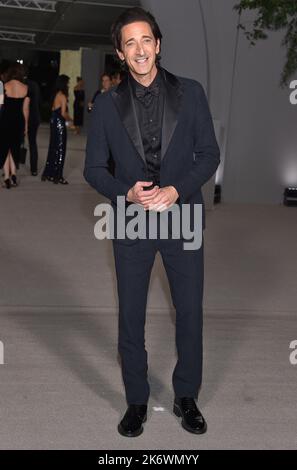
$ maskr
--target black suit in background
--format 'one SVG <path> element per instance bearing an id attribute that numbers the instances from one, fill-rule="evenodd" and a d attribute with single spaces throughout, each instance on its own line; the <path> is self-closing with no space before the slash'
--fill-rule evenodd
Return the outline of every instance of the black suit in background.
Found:
<path id="1" fill-rule="evenodd" d="M 28 128 L 28 137 L 30 152 L 30 168 L 32 173 L 37 173 L 38 167 L 38 151 L 36 139 L 39 125 L 41 120 L 40 113 L 40 90 L 38 84 L 34 81 L 28 79 L 27 82 L 29 88 L 30 98 L 30 106 Z"/>
<path id="2" fill-rule="evenodd" d="M 119 301 L 119 334 L 118 345 L 122 363 L 122 372 L 128 404 L 146 404 L 149 398 L 150 388 L 147 378 L 148 367 L 145 340 L 146 303 L 150 276 L 156 253 L 160 251 L 170 286 L 173 304 L 176 310 L 176 342 L 178 358 L 172 377 L 174 392 L 177 397 L 189 396 L 197 398 L 202 378 L 202 352 L 203 254 L 204 244 L 197 250 L 183 250 L 183 239 L 158 239 L 114 239 L 113 244 Z M 179 193 L 178 204 L 189 204 L 192 211 L 195 204 L 203 204 L 203 228 L 205 228 L 205 212 L 201 187 L 215 172 L 220 161 L 212 120 L 204 91 L 199 82 L 175 76 L 160 67 L 164 92 L 159 175 L 160 187 L 173 185 Z M 111 200 L 112 205 L 115 209 L 118 195 L 126 196 L 130 188 L 138 181 L 149 181 L 148 162 L 151 155 L 146 154 L 144 140 L 139 123 L 132 86 L 128 75 L 116 88 L 98 96 L 94 106 L 88 138 L 84 175 L 87 181 L 99 192 Z M 109 160 L 111 154 L 114 162 L 114 175 L 109 172 Z"/>

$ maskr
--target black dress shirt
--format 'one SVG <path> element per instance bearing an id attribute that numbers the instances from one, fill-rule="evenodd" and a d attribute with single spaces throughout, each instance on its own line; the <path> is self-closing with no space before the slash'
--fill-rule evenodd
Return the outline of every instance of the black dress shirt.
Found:
<path id="1" fill-rule="evenodd" d="M 132 88 L 134 101 L 141 134 L 145 157 L 147 170 L 147 181 L 153 181 L 153 185 L 160 185 L 161 142 L 162 136 L 162 125 L 164 101 L 164 85 L 162 75 L 158 68 L 158 73 L 149 87 L 145 87 L 134 79 L 129 71 L 129 82 Z"/>

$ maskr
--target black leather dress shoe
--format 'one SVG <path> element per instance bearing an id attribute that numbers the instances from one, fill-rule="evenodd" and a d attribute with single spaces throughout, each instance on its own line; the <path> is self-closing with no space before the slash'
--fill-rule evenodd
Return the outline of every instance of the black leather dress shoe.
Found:
<path id="1" fill-rule="evenodd" d="M 183 397 L 181 398 L 175 397 L 173 411 L 175 415 L 182 418 L 181 424 L 183 428 L 192 433 L 199 434 L 205 433 L 207 429 L 207 425 L 204 419 L 195 402 L 194 398 L 190 397 Z"/>
<path id="2" fill-rule="evenodd" d="M 128 437 L 135 437 L 139 435 L 143 432 L 143 428 L 142 424 L 147 420 L 147 405 L 130 404 L 123 418 L 118 426 L 118 430 L 121 435 Z"/>

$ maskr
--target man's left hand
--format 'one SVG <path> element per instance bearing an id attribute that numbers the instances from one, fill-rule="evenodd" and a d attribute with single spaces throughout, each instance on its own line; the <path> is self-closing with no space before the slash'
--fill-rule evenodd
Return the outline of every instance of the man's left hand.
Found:
<path id="1" fill-rule="evenodd" d="M 155 197 L 148 204 L 144 205 L 145 210 L 148 210 L 147 209 L 156 211 L 161 212 L 167 209 L 173 205 L 176 201 L 178 199 L 179 195 L 177 191 L 174 186 L 167 186 L 159 189 Z"/>

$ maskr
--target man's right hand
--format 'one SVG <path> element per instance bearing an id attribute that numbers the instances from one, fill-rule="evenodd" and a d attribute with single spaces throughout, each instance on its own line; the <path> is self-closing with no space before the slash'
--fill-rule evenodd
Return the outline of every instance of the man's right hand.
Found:
<path id="1" fill-rule="evenodd" d="M 159 186 L 154 186 L 153 189 L 149 190 L 144 190 L 143 187 L 147 187 L 151 186 L 154 182 L 139 181 L 128 191 L 126 199 L 129 202 L 131 202 L 142 205 L 145 209 L 147 209 L 152 199 L 155 197 L 159 190 Z"/>

